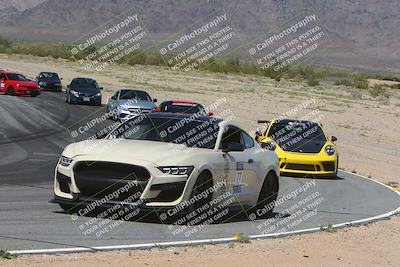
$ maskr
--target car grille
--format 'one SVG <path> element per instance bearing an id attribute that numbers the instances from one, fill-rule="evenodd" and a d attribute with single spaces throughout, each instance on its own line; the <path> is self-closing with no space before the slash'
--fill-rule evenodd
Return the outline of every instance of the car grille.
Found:
<path id="1" fill-rule="evenodd" d="M 322 162 L 323 167 L 325 171 L 335 171 L 335 162 L 333 161 L 328 161 L 326 162 Z"/>
<path id="2" fill-rule="evenodd" d="M 82 93 L 78 93 L 80 97 L 93 97 L 94 95 L 95 94 Z"/>
<path id="3" fill-rule="evenodd" d="M 146 109 L 134 108 L 128 108 L 129 111 L 133 113 L 139 113 L 137 114 L 142 113 L 150 113 L 151 111 L 150 109 Z"/>
<path id="4" fill-rule="evenodd" d="M 77 186 L 80 192 L 80 198 L 100 199 L 101 198 L 112 196 L 112 199 L 108 198 L 109 201 L 121 201 L 125 200 L 138 192 L 142 193 L 150 178 L 150 173 L 144 167 L 133 165 L 120 163 L 99 161 L 86 161 L 84 162 L 78 162 L 74 168 L 74 175 Z"/>
<path id="5" fill-rule="evenodd" d="M 315 171 L 315 167 L 314 165 L 302 164 L 298 164 L 288 163 L 285 168 L 286 169 L 296 170 L 303 171 Z"/>
<path id="6" fill-rule="evenodd" d="M 59 182 L 60 190 L 61 192 L 66 193 L 70 193 L 70 190 L 71 178 L 58 172 L 57 173 L 56 177 L 58 184 Z"/>

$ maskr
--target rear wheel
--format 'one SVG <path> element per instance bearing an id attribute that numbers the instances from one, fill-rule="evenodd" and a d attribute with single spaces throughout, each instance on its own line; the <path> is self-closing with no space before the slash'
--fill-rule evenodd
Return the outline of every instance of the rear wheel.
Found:
<path id="1" fill-rule="evenodd" d="M 279 184 L 278 177 L 275 173 L 274 171 L 270 171 L 267 175 L 263 183 L 258 199 L 257 203 L 254 208 L 254 212 L 262 208 L 267 207 L 267 212 L 263 215 L 268 215 L 272 214 L 275 204 L 274 204 L 277 198 L 279 189 Z"/>
<path id="2" fill-rule="evenodd" d="M 11 96 L 15 95 L 15 91 L 13 87 L 11 86 L 10 85 L 7 89 L 7 95 L 11 95 Z"/>

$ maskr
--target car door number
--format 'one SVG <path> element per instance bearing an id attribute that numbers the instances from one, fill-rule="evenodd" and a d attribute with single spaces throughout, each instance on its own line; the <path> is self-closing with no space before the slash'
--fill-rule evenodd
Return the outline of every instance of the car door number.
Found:
<path id="1" fill-rule="evenodd" d="M 0 89 L 3 89 L 5 85 L 5 83 L 4 82 L 0 82 Z"/>

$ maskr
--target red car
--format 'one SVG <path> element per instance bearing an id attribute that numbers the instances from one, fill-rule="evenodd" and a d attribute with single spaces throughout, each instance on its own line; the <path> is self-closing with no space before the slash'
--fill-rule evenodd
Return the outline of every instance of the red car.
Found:
<path id="1" fill-rule="evenodd" d="M 213 116 L 212 112 L 207 113 L 205 109 L 201 104 L 189 101 L 178 101 L 174 100 L 170 101 L 163 101 L 155 111 L 156 112 L 165 112 L 176 113 L 193 114 L 198 113 L 196 114 L 201 114 L 205 116 Z"/>
<path id="2" fill-rule="evenodd" d="M 0 92 L 4 92 L 5 94 L 12 95 L 29 95 L 33 97 L 40 95 L 40 89 L 37 83 L 29 79 L 23 75 L 18 73 L 10 72 L 0 71 Z"/>

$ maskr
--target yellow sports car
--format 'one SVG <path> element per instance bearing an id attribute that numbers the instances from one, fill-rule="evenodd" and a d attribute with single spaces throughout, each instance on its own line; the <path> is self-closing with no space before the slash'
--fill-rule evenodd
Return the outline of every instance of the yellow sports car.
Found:
<path id="1" fill-rule="evenodd" d="M 283 119 L 281 120 L 269 121 L 259 120 L 258 123 L 264 123 L 266 127 L 264 133 L 257 131 L 254 139 L 263 147 L 275 151 L 279 159 L 280 169 L 281 173 L 310 175 L 321 176 L 327 176 L 336 177 L 338 169 L 339 155 L 336 147 L 334 143 L 337 139 L 334 135 L 329 140 L 326 136 L 320 124 L 310 121 Z"/>

